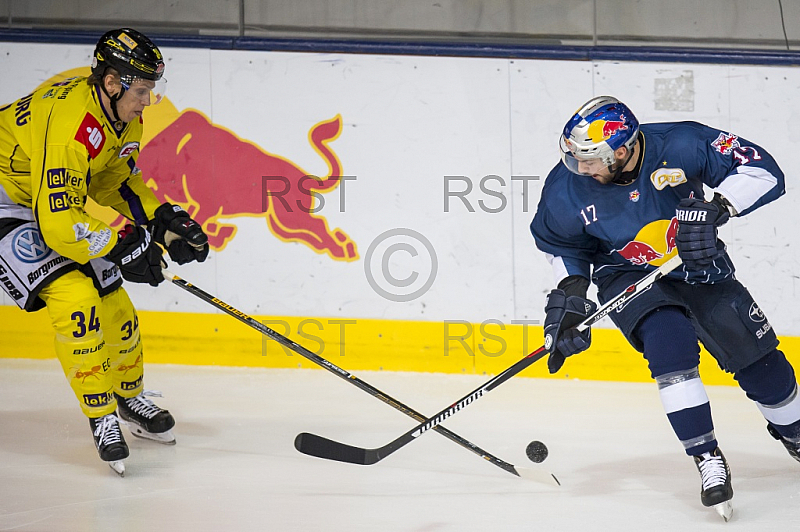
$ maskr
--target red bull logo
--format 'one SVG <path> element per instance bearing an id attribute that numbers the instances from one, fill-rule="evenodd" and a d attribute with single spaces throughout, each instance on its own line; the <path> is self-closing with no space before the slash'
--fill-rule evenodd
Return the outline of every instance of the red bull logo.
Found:
<path id="1" fill-rule="evenodd" d="M 620 121 L 596 120 L 589 125 L 587 132 L 589 137 L 595 144 L 607 140 L 620 131 L 630 129 L 625 123 L 625 115 L 620 115 Z"/>
<path id="2" fill-rule="evenodd" d="M 317 204 L 320 195 L 336 190 L 342 182 L 342 166 L 336 154 L 329 146 L 342 133 L 342 119 L 339 115 L 313 125 L 308 134 L 308 141 L 328 168 L 327 175 L 318 178 L 291 160 L 269 152 L 252 142 L 241 138 L 233 132 L 214 123 L 199 111 L 189 109 L 180 112 L 165 98 L 159 105 L 148 107 L 145 113 L 145 130 L 137 165 L 142 171 L 147 183 L 159 200 L 181 205 L 208 233 L 211 250 L 220 251 L 235 237 L 237 226 L 228 220 L 246 216 L 264 218 L 271 233 L 284 242 L 299 242 L 335 260 L 354 261 L 359 258 L 356 243 L 340 228 L 331 229 Z M 118 231 L 125 225 L 124 217 L 91 203 L 85 206 L 92 216 L 105 221 Z M 85 67 L 64 72 L 46 81 L 46 85 L 60 82 L 70 76 L 87 76 L 90 70 Z"/>
<path id="3" fill-rule="evenodd" d="M 328 165 L 328 175 L 317 179 L 288 159 L 266 152 L 258 146 L 213 123 L 200 112 L 189 110 L 183 112 L 142 149 L 137 165 L 151 179 L 148 183 L 160 200 L 181 205 L 203 228 L 208 235 L 211 248 L 220 251 L 236 235 L 236 226 L 219 220 L 244 216 L 264 217 L 271 232 L 281 240 L 306 244 L 319 253 L 326 253 L 335 260 L 354 261 L 358 256 L 355 243 L 340 229 L 329 229 L 326 218 L 315 214 L 314 195 L 328 192 L 339 186 L 341 178 L 341 163 L 327 144 L 341 135 L 342 123 L 340 115 L 314 125 L 309 132 L 309 142 Z"/>
<path id="4" fill-rule="evenodd" d="M 638 265 L 650 264 L 657 267 L 664 263 L 677 253 L 676 246 L 676 239 L 678 228 L 678 219 L 674 217 L 670 220 L 659 220 L 648 224 L 639 231 L 634 240 L 630 241 L 621 249 L 616 251 L 633 264 Z"/>
<path id="5" fill-rule="evenodd" d="M 715 148 L 715 150 L 724 155 L 728 155 L 736 148 L 740 147 L 740 144 L 736 135 L 730 134 L 720 133 L 715 141 L 713 141 L 711 145 Z"/>

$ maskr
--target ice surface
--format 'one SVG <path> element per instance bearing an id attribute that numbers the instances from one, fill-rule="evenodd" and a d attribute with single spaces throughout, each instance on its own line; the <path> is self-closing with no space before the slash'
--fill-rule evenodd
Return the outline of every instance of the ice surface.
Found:
<path id="1" fill-rule="evenodd" d="M 729 524 L 699 503 L 700 477 L 670 430 L 654 385 L 514 378 L 447 420 L 445 426 L 504 460 L 519 466 L 548 469 L 561 480 L 560 489 L 516 478 L 431 431 L 374 466 L 361 466 L 325 461 L 299 454 L 293 447 L 294 436 L 304 430 L 358 446 L 381 446 L 414 426 L 416 422 L 325 371 L 147 365 L 145 387 L 162 391 L 165 397 L 156 401 L 175 415 L 177 446 L 167 446 L 125 435 L 132 452 L 122 479 L 98 459 L 89 428 L 55 360 L 0 360 L 0 530 L 29 531 L 301 531 L 646 530 L 757 530 L 794 528 L 800 521 L 800 466 L 767 434 L 762 416 L 737 387 L 708 387 L 719 442 L 732 468 L 735 512 Z M 423 413 L 433 414 L 486 381 L 486 376 L 367 372 L 356 372 L 357 376 Z M 533 439 L 546 443 L 551 454 L 541 465 L 532 464 L 525 456 L 525 446 Z"/>

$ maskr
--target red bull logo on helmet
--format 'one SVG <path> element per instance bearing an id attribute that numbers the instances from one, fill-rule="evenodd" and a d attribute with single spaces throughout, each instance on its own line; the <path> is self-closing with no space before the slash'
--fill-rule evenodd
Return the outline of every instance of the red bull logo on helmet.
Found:
<path id="1" fill-rule="evenodd" d="M 678 228 L 678 219 L 674 217 L 670 220 L 659 220 L 648 224 L 639 231 L 634 240 L 630 241 L 622 249 L 614 250 L 635 265 L 646 265 L 659 266 L 677 254 L 676 239 Z"/>
<path id="2" fill-rule="evenodd" d="M 624 115 L 620 115 L 620 121 L 596 120 L 589 125 L 587 132 L 590 139 L 595 143 L 606 141 L 619 131 L 627 130 L 630 128 L 625 123 L 625 119 Z"/>

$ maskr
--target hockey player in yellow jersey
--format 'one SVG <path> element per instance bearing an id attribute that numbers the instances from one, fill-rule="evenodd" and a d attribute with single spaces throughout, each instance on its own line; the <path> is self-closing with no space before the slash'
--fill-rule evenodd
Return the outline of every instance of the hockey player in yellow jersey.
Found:
<path id="1" fill-rule="evenodd" d="M 207 259 L 209 241 L 200 227 L 181 207 L 160 203 L 146 185 L 136 165 L 143 126 L 142 113 L 145 107 L 159 102 L 166 86 L 162 53 L 148 38 L 135 30 L 123 28 L 106 32 L 95 46 L 91 77 L 76 77 L 40 89 L 0 109 L 0 285 L 23 310 L 31 312 L 46 307 L 55 333 L 55 350 L 64 372 L 91 426 L 99 456 L 121 475 L 129 451 L 119 427 L 119 417 L 126 421 L 133 434 L 165 443 L 175 443 L 171 430 L 175 423 L 170 413 L 153 404 L 143 386 L 143 352 L 135 309 L 121 284 L 124 280 L 156 285 L 163 281 L 161 246 L 180 264 Z M 132 222 L 119 234 L 85 211 L 87 197 L 124 215 Z"/>

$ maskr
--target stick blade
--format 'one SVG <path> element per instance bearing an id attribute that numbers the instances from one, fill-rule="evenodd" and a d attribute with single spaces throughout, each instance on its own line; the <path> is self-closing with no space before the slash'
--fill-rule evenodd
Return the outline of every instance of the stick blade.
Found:
<path id="1" fill-rule="evenodd" d="M 366 449 L 355 447 L 338 442 L 313 434 L 304 432 L 297 435 L 294 443 L 297 450 L 304 454 L 325 459 L 360 465 L 371 465 L 375 462 L 368 461 Z"/>
<path id="2" fill-rule="evenodd" d="M 517 467 L 516 470 L 519 476 L 522 478 L 558 487 L 560 485 L 560 481 L 550 472 L 543 469 L 533 469 L 521 467 Z"/>

